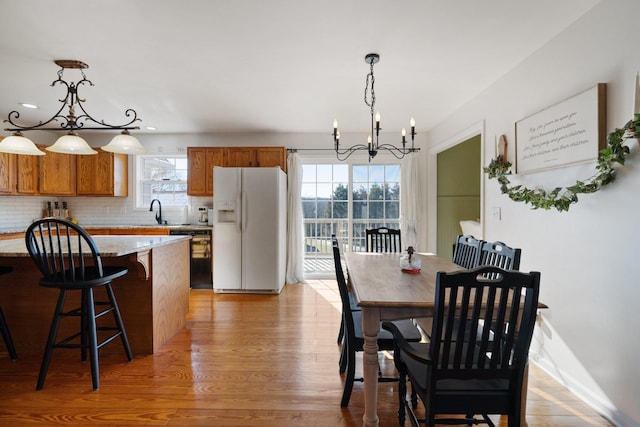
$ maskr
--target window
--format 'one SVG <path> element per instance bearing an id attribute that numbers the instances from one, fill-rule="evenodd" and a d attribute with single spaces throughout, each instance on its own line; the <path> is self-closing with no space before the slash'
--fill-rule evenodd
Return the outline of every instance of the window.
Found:
<path id="1" fill-rule="evenodd" d="M 357 250 L 364 250 L 366 244 L 365 239 L 365 230 L 371 228 L 386 227 L 396 229 L 400 228 L 400 165 L 395 164 L 391 165 L 353 165 L 352 187 L 353 199 L 353 218 L 352 249 Z"/>
<path id="2" fill-rule="evenodd" d="M 365 249 L 365 229 L 384 226 L 397 229 L 400 227 L 400 186 L 401 176 L 399 164 L 309 164 L 303 165 L 302 192 L 301 196 L 303 210 L 305 237 L 305 273 L 322 273 L 334 270 L 330 238 L 333 233 L 345 244 L 343 250 L 360 251 Z"/>
<path id="3" fill-rule="evenodd" d="M 188 204 L 187 187 L 187 157 L 183 155 L 166 156 L 162 157 L 157 155 L 151 156 L 142 155 L 137 156 L 136 179 L 137 190 L 136 195 L 137 207 L 148 207 L 152 199 L 159 199 L 163 206 L 183 206 Z"/>

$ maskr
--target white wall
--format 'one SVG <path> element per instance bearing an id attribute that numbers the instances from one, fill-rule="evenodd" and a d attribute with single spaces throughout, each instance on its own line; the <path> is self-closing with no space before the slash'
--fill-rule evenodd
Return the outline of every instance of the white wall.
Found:
<path id="1" fill-rule="evenodd" d="M 551 308 L 542 311 L 531 358 L 619 425 L 640 426 L 640 370 L 638 366 L 640 347 L 636 329 L 640 322 L 640 288 L 637 283 L 640 271 L 635 242 L 640 228 L 640 151 L 633 140 L 631 157 L 619 173 L 616 181 L 595 194 L 579 196 L 580 201 L 567 212 L 532 210 L 528 205 L 514 202 L 501 194 L 497 182 L 483 177 L 484 196 L 483 215 L 485 240 L 502 240 L 523 249 L 521 270 L 541 270 L 541 300 Z M 495 84 L 433 129 L 428 136 L 429 147 L 437 147 L 474 124 L 484 123 L 483 148 L 484 163 L 494 156 L 494 138 L 502 134 L 508 135 L 510 160 L 514 157 L 514 122 L 602 82 L 607 83 L 607 133 L 631 120 L 633 89 L 636 72 L 640 70 L 638 20 L 640 4 L 637 0 L 605 0 L 512 71 L 497 80 Z M 570 185 L 579 179 L 587 179 L 596 171 L 591 164 L 513 177 L 513 181 L 529 187 L 543 186 L 548 189 Z M 498 220 L 491 215 L 494 207 L 501 207 L 502 219 Z M 435 170 L 429 170 L 429 181 L 435 180 Z M 435 194 L 428 194 L 429 203 L 435 202 Z"/>

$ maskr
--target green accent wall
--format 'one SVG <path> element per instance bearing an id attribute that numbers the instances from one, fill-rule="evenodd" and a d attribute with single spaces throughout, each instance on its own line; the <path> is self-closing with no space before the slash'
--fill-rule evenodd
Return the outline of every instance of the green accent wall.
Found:
<path id="1" fill-rule="evenodd" d="M 481 139 L 479 135 L 437 154 L 437 255 L 447 259 L 451 259 L 453 245 L 457 236 L 462 233 L 459 224 L 460 220 L 478 220 L 480 216 L 481 144 Z"/>

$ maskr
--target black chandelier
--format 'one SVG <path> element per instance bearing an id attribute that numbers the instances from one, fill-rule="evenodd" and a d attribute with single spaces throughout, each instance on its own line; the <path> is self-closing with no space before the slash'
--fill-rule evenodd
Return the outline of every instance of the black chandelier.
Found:
<path id="1" fill-rule="evenodd" d="M 366 150 L 368 153 L 369 161 L 377 155 L 378 151 L 387 151 L 394 155 L 397 159 L 402 159 L 405 155 L 421 150 L 418 148 L 414 147 L 415 129 L 415 121 L 412 116 L 410 120 L 410 128 L 411 146 L 407 148 L 406 131 L 404 127 L 401 132 L 401 148 L 390 144 L 380 144 L 379 140 L 380 126 L 380 113 L 375 111 L 375 91 L 374 64 L 380 61 L 380 56 L 375 53 L 370 53 L 365 56 L 365 62 L 370 65 L 370 70 L 367 75 L 365 88 L 364 99 L 365 104 L 370 107 L 371 123 L 371 129 L 368 139 L 367 144 L 357 144 L 344 149 L 340 149 L 340 133 L 338 129 L 338 124 L 336 119 L 334 119 L 333 126 L 333 131 L 334 147 L 338 160 L 342 161 L 348 158 L 357 151 Z"/>
<path id="2" fill-rule="evenodd" d="M 106 151 L 129 154 L 137 154 L 145 151 L 137 139 L 129 134 L 129 130 L 136 130 L 140 128 L 133 123 L 140 121 L 135 110 L 128 108 L 125 112 L 128 122 L 118 125 L 111 125 L 102 120 L 97 120 L 88 113 L 84 106 L 85 99 L 79 98 L 78 89 L 84 85 L 95 86 L 88 80 L 83 70 L 89 67 L 83 62 L 75 60 L 54 60 L 56 64 L 62 68 L 57 72 L 58 78 L 52 82 L 51 86 L 62 85 L 66 88 L 66 95 L 59 100 L 62 104 L 59 110 L 49 119 L 26 127 L 15 122 L 21 117 L 18 111 L 11 111 L 4 122 L 12 126 L 4 130 L 14 133 L 0 142 L 0 152 L 33 155 L 41 155 L 46 153 L 39 150 L 31 140 L 23 136 L 22 132 L 39 130 L 54 131 L 66 131 L 65 135 L 61 137 L 50 147 L 45 148 L 49 151 L 70 154 L 97 154 L 76 132 L 80 130 L 96 131 L 101 130 L 118 130 L 122 132 L 113 138 L 110 143 L 101 148 Z M 62 79 L 65 69 L 75 69 L 80 70 L 82 78 L 76 82 L 68 82 Z M 64 113 L 65 108 L 69 109 Z"/>

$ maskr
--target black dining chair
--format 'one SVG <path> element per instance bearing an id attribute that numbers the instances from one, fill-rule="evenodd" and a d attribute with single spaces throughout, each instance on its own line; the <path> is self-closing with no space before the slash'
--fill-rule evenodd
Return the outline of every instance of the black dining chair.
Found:
<path id="1" fill-rule="evenodd" d="M 525 273 L 488 266 L 482 266 L 475 269 L 451 273 L 439 272 L 436 278 L 434 319 L 430 343 L 409 343 L 396 326 L 388 321 L 382 326 L 393 333 L 397 344 L 393 357 L 400 375 L 398 419 L 403 426 L 407 412 L 413 427 L 422 422 L 428 427 L 438 424 L 460 424 L 469 425 L 483 423 L 496 427 L 488 415 L 493 414 L 508 415 L 508 427 L 520 426 L 525 373 L 528 361 L 528 353 L 534 329 L 538 302 L 540 274 L 536 272 Z M 418 420 L 414 412 L 418 401 L 407 402 L 406 377 L 410 380 L 412 392 L 417 393 L 425 408 L 425 420 Z M 462 415 L 462 418 L 450 418 L 454 415 Z"/>
<path id="2" fill-rule="evenodd" d="M 366 244 L 366 252 L 382 252 L 393 253 L 402 252 L 401 233 L 399 229 L 392 229 L 385 227 L 378 227 L 380 228 L 367 229 L 365 230 Z"/>
<path id="3" fill-rule="evenodd" d="M 390 229 L 386 227 L 378 227 L 380 228 L 366 229 L 365 232 L 366 241 L 365 246 L 366 252 L 391 253 L 396 253 L 402 251 L 400 230 L 394 229 Z M 341 323 L 337 340 L 339 344 L 343 340 L 344 326 L 345 324 Z M 354 309 L 358 309 L 355 306 Z"/>
<path id="4" fill-rule="evenodd" d="M 354 381 L 363 381 L 363 378 L 355 380 L 356 352 L 363 352 L 364 336 L 362 329 L 361 310 L 352 310 L 353 302 L 350 298 L 344 273 L 341 262 L 340 252 L 337 240 L 333 240 L 333 249 L 336 277 L 342 304 L 342 319 L 345 331 L 340 360 L 340 373 L 346 373 L 345 383 L 340 407 L 348 406 L 353 387 Z M 416 342 L 422 339 L 420 332 L 411 320 L 400 320 L 392 322 L 409 342 Z M 394 340 L 391 333 L 380 329 L 377 342 L 379 350 L 390 351 L 394 349 Z M 383 377 L 379 369 L 378 381 L 382 382 L 397 381 L 398 378 Z"/>
<path id="5" fill-rule="evenodd" d="M 521 254 L 521 249 L 517 248 L 513 248 L 500 241 L 494 242 L 483 242 L 481 247 L 480 254 L 479 265 L 489 265 L 498 267 L 509 270 L 519 270 Z"/>
<path id="6" fill-rule="evenodd" d="M 468 269 L 474 268 L 478 266 L 480 261 L 480 253 L 482 245 L 485 242 L 470 235 L 459 235 L 456 239 L 453 252 L 453 262 L 456 264 Z"/>
<path id="7" fill-rule="evenodd" d="M 351 310 L 352 311 L 360 311 L 360 309 L 355 302 L 354 296 L 350 289 L 347 289 Z M 345 320 L 341 319 L 337 341 L 338 344 L 342 344 L 344 340 L 344 321 Z M 332 246 L 338 246 L 339 244 L 338 240 L 335 234 L 332 234 L 331 238 L 332 242 Z M 341 356 L 340 366 L 346 366 L 346 358 L 344 361 Z"/>
<path id="8" fill-rule="evenodd" d="M 11 336 L 10 331 L 2 310 L 0 306 L 0 331 L 2 335 L 4 343 L 11 359 L 16 361 L 17 357 L 17 353 Z M 0 275 L 8 273 L 12 271 L 12 267 L 8 266 L 0 266 Z"/>
<path id="9" fill-rule="evenodd" d="M 43 275 L 39 282 L 42 287 L 59 289 L 59 294 L 52 321 L 38 378 L 36 389 L 42 390 L 54 348 L 81 348 L 81 360 L 86 360 L 88 349 L 90 360 L 93 390 L 99 389 L 99 376 L 98 349 L 120 336 L 128 361 L 133 359 L 132 353 L 121 316 L 111 284 L 114 279 L 124 276 L 128 271 L 127 267 L 115 266 L 103 266 L 99 251 L 91 236 L 80 226 L 64 219 L 54 218 L 45 218 L 36 221 L 29 226 L 26 232 L 25 239 L 28 252 Z M 62 320 L 70 317 L 79 319 L 78 332 L 57 341 L 58 331 Z M 65 310 L 65 301 L 69 292 L 80 292 L 81 296 L 80 306 Z M 93 291 L 100 287 L 106 291 L 106 300 L 95 300 Z M 115 325 L 107 325 L 105 320 L 96 320 L 111 313 Z"/>

